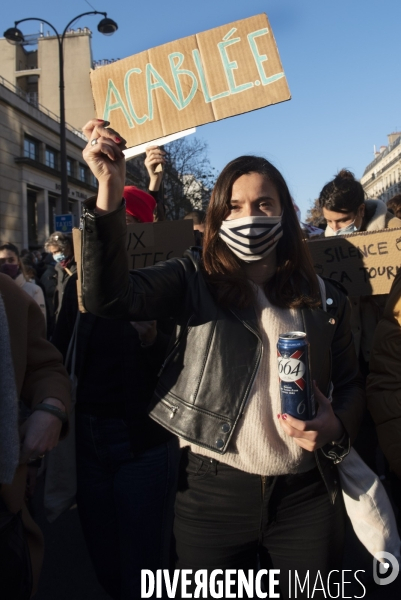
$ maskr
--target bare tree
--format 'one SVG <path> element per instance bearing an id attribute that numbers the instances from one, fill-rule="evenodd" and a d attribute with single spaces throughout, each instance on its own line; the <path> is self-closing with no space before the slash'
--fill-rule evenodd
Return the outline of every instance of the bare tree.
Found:
<path id="1" fill-rule="evenodd" d="M 308 210 L 305 220 L 308 223 L 316 227 L 324 228 L 325 224 L 325 218 L 324 220 L 322 209 L 319 204 L 319 200 L 317 198 Z"/>
<path id="2" fill-rule="evenodd" d="M 207 206 L 216 179 L 215 170 L 211 165 L 207 153 L 208 147 L 205 141 L 195 137 L 191 136 L 182 138 L 168 144 L 163 148 L 166 153 L 166 163 L 164 167 L 163 183 L 160 195 L 163 199 L 166 209 L 166 218 L 172 220 L 182 219 L 185 214 L 195 209 L 205 210 Z M 148 175 L 144 165 L 145 153 L 127 162 L 126 185 L 134 185 L 146 191 L 148 184 Z"/>
<path id="3" fill-rule="evenodd" d="M 184 137 L 163 147 L 166 153 L 166 164 L 164 170 L 164 200 L 168 219 L 180 219 L 187 213 L 195 209 L 204 210 L 209 202 L 211 192 L 216 178 L 214 169 L 210 164 L 207 152 L 208 147 L 205 141 L 195 137 Z"/>

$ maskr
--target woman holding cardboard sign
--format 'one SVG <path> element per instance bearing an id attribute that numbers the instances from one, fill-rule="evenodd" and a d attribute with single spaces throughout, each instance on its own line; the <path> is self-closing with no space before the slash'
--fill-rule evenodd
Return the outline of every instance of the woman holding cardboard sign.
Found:
<path id="1" fill-rule="evenodd" d="M 124 142 L 116 133 L 93 120 L 83 130 L 90 140 L 83 154 L 99 183 L 98 201 L 86 205 L 83 228 L 83 297 L 86 309 L 104 317 L 143 320 L 175 316 L 178 325 L 150 408 L 152 418 L 180 437 L 184 450 L 176 509 L 175 530 L 179 569 L 256 569 L 258 553 L 262 566 L 271 565 L 280 571 L 281 597 L 289 597 L 290 574 L 296 570 L 303 581 L 308 571 L 313 582 L 318 570 L 324 581 L 331 569 L 341 569 L 345 510 L 337 486 L 335 459 L 341 461 L 357 431 L 364 401 L 349 324 L 349 310 L 345 296 L 335 287 L 326 283 L 327 312 L 321 309 L 319 284 L 306 251 L 289 191 L 280 173 L 264 158 L 241 157 L 226 165 L 216 183 L 207 214 L 202 258 L 189 250 L 184 257 L 129 273 L 126 265 L 124 208 L 121 200 L 126 170 L 122 150 Z M 310 341 L 312 377 L 318 382 L 315 393 L 319 406 L 316 418 L 306 422 L 282 413 L 278 381 L 276 346 L 280 332 L 305 330 Z M 233 224 L 242 226 L 242 235 L 236 237 Z M 332 404 L 327 398 L 332 381 L 334 388 Z"/>

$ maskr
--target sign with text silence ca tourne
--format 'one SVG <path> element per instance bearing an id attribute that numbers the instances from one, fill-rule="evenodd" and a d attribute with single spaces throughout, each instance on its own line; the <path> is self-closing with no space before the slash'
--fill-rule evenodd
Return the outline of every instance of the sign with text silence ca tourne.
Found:
<path id="1" fill-rule="evenodd" d="M 266 15 L 260 14 L 153 48 L 91 71 L 91 83 L 97 117 L 110 121 L 112 127 L 127 140 L 127 148 L 177 132 L 288 100 L 290 94 L 273 33 Z"/>
<path id="2" fill-rule="evenodd" d="M 385 229 L 373 232 L 364 232 L 343 236 L 336 236 L 307 241 L 317 275 L 334 279 L 344 285 L 350 296 L 373 295 L 389 293 L 392 284 L 396 275 L 401 269 L 401 228 L 396 229 Z"/>

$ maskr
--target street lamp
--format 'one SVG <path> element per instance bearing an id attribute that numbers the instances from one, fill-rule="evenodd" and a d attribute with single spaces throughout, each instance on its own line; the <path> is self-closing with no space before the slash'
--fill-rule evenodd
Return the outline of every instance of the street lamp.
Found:
<path id="1" fill-rule="evenodd" d="M 59 78 L 60 112 L 60 156 L 62 213 L 66 215 L 69 211 L 68 200 L 67 156 L 66 132 L 65 121 L 64 74 L 63 51 L 63 43 L 67 32 L 72 23 L 83 16 L 101 14 L 104 18 L 98 23 L 98 31 L 105 35 L 111 35 L 118 29 L 118 25 L 111 19 L 107 17 L 107 13 L 96 11 L 89 11 L 81 14 L 73 18 L 66 26 L 61 36 L 53 25 L 44 19 L 34 18 L 28 18 L 16 21 L 14 27 L 10 28 L 4 32 L 4 36 L 10 43 L 17 44 L 24 42 L 24 36 L 17 26 L 22 22 L 35 20 L 45 23 L 54 31 L 58 40 L 59 52 Z"/>

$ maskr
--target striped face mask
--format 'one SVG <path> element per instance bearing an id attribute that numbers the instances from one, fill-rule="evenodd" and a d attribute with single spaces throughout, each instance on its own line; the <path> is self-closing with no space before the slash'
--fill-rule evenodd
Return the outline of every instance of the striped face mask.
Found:
<path id="1" fill-rule="evenodd" d="M 222 222 L 219 234 L 221 238 L 235 255 L 242 260 L 246 262 L 251 262 L 260 260 L 272 252 L 276 246 L 283 233 L 281 221 L 282 217 L 255 216 L 253 217 L 247 217 L 231 220 L 226 220 Z"/>

